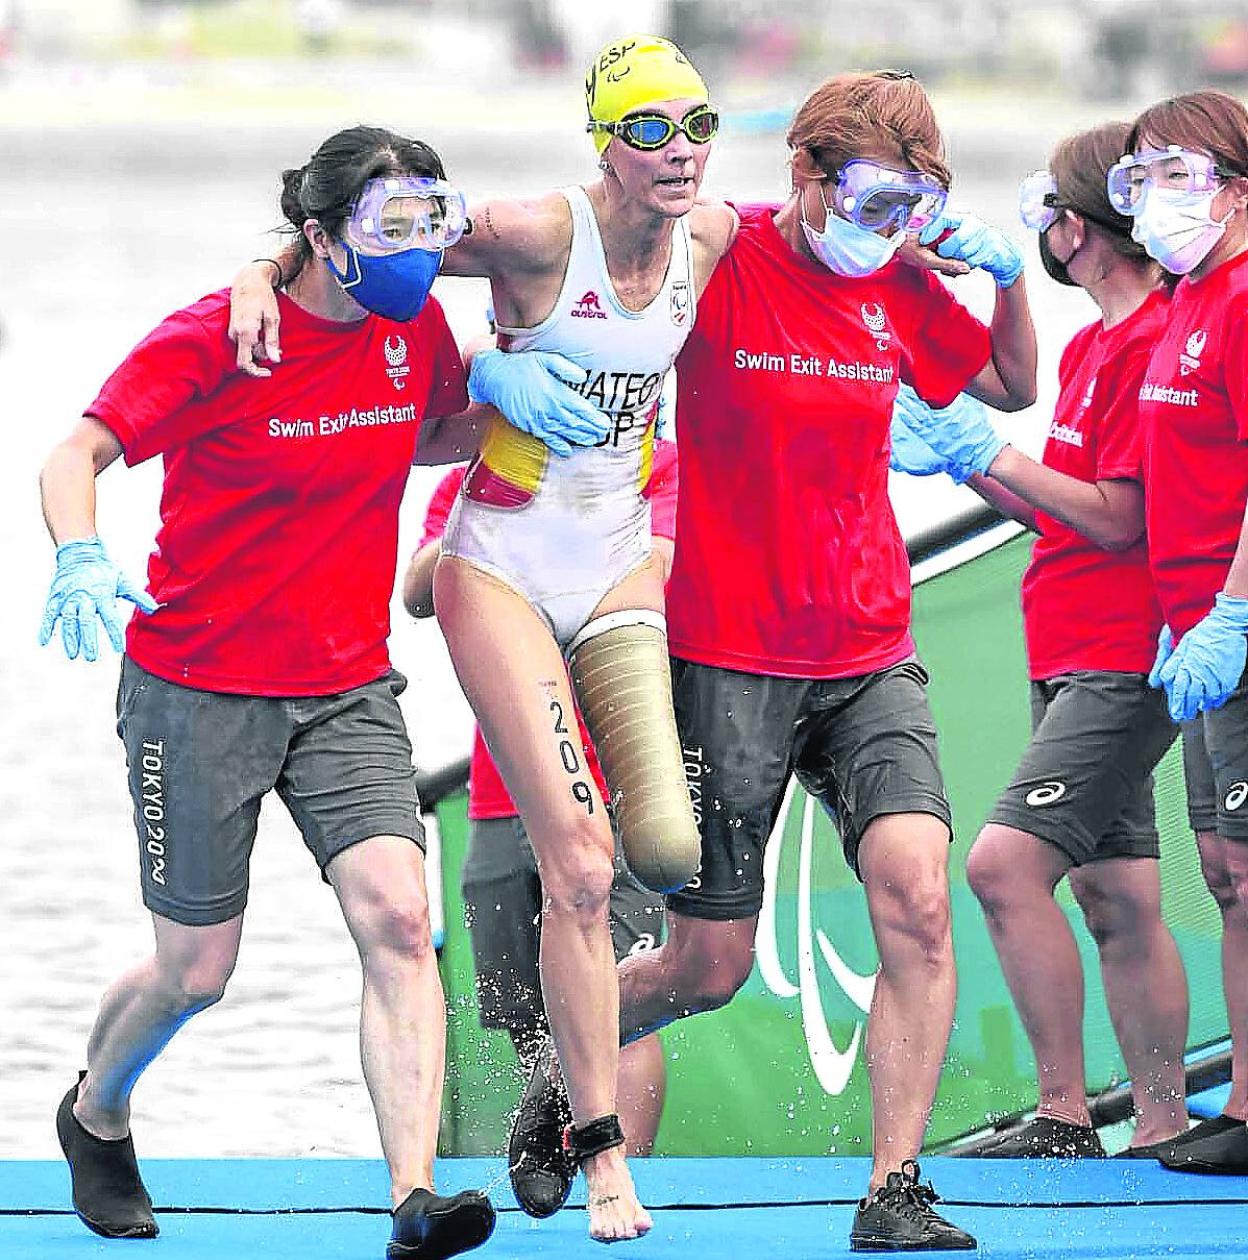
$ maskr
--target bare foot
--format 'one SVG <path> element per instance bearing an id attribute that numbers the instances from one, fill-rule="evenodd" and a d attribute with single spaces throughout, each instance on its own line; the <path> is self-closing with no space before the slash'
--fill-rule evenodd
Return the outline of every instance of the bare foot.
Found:
<path id="1" fill-rule="evenodd" d="M 622 1149 L 615 1147 L 590 1158 L 583 1165 L 588 1185 L 589 1235 L 598 1242 L 609 1243 L 637 1238 L 646 1234 L 653 1226 L 652 1219 L 637 1197 Z"/>

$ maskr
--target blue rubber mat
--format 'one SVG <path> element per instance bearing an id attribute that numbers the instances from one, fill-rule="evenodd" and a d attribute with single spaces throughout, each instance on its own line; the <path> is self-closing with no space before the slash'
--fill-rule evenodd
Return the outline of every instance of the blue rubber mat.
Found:
<path id="1" fill-rule="evenodd" d="M 1203 1118 L 1213 1117 L 1221 1114 L 1229 1098 L 1231 1086 L 1229 1082 L 1188 1096 L 1187 1102 L 1190 1114 Z"/>
<path id="2" fill-rule="evenodd" d="M 219 1260 L 253 1256 L 281 1260 L 309 1257 L 382 1257 L 388 1232 L 385 1173 L 381 1163 L 342 1160 L 148 1161 L 143 1165 L 162 1231 L 157 1243 L 109 1243 L 87 1232 L 67 1208 L 68 1174 L 60 1163 L 0 1163 L 0 1259 L 24 1260 L 123 1255 L 165 1260 Z M 1168 1258 L 1183 1260 L 1244 1254 L 1248 1178 L 1206 1178 L 1174 1173 L 1144 1161 L 1009 1162 L 931 1158 L 922 1164 L 942 1195 L 948 1216 L 978 1236 L 983 1257 Z M 692 1253 L 746 1257 L 784 1255 L 790 1260 L 846 1255 L 854 1204 L 868 1177 L 866 1160 L 653 1159 L 632 1161 L 639 1190 L 654 1214 L 655 1228 L 647 1238 L 617 1251 L 658 1260 L 688 1260 Z M 444 1193 L 469 1186 L 489 1186 L 501 1213 L 498 1229 L 481 1256 L 539 1258 L 603 1254 L 586 1236 L 582 1192 L 571 1209 L 546 1222 L 531 1221 L 514 1208 L 500 1161 L 448 1160 L 439 1164 L 439 1187 Z"/>

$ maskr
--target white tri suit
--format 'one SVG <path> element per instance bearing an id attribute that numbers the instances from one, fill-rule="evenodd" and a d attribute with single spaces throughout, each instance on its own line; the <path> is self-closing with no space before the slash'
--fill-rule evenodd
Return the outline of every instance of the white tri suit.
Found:
<path id="1" fill-rule="evenodd" d="M 674 223 L 670 261 L 661 288 L 642 312 L 621 305 L 611 283 L 595 215 L 584 188 L 562 189 L 572 213 L 572 245 L 560 294 L 549 316 L 532 329 L 499 327 L 500 339 L 509 351 L 542 350 L 564 354 L 589 372 L 577 391 L 611 418 L 611 431 L 595 447 L 576 447 L 568 458 L 553 456 L 544 444 L 500 419 L 491 426 L 467 472 L 442 540 L 442 555 L 457 557 L 495 577 L 522 596 L 544 621 L 569 662 L 572 684 L 601 759 L 625 856 L 635 877 L 658 893 L 683 887 L 696 871 L 701 851 L 672 711 L 664 615 L 640 608 L 593 616 L 604 597 L 650 558 L 652 546 L 648 491 L 658 405 L 665 379 L 694 322 L 696 299 L 691 236 L 686 218 Z M 587 788 L 574 781 L 572 794 L 592 811 Z"/>
<path id="2" fill-rule="evenodd" d="M 558 644 L 567 651 L 606 593 L 645 562 L 651 551 L 648 489 L 658 404 L 665 379 L 693 324 L 696 301 L 689 225 L 683 217 L 675 223 L 670 263 L 661 288 L 644 310 L 634 313 L 619 302 L 611 282 L 595 216 L 585 189 L 575 186 L 561 190 L 570 205 L 573 223 L 571 250 L 561 290 L 550 315 L 528 330 L 499 325 L 500 342 L 510 351 L 545 350 L 567 355 L 590 372 L 577 391 L 611 418 L 611 432 L 595 447 L 576 447 L 568 458 L 553 456 L 545 445 L 502 421 L 494 422 L 471 465 L 442 542 L 443 554 L 456 556 L 496 576 L 526 598 L 551 629 Z"/>

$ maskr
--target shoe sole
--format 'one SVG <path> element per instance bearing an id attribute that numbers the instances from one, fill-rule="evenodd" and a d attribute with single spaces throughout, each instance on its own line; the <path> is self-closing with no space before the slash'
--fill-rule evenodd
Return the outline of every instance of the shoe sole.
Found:
<path id="1" fill-rule="evenodd" d="M 150 1227 L 146 1225 L 140 1225 L 123 1229 L 114 1229 L 93 1221 L 75 1208 L 75 1214 L 88 1229 L 99 1236 L 110 1239 L 155 1239 L 159 1234 L 159 1227 L 154 1222 Z"/>
<path id="2" fill-rule="evenodd" d="M 1248 1175 L 1248 1166 L 1241 1164 L 1217 1165 L 1204 1161 L 1180 1161 L 1168 1162 L 1161 1158 L 1158 1162 L 1166 1169 L 1183 1173 L 1190 1173 L 1202 1175 L 1225 1176 L 1243 1176 Z"/>
<path id="3" fill-rule="evenodd" d="M 886 1252 L 912 1252 L 960 1250 L 965 1251 L 976 1250 L 978 1245 L 977 1241 L 942 1244 L 929 1242 L 909 1243 L 898 1244 L 895 1240 L 876 1237 L 856 1238 L 851 1236 L 850 1251 L 879 1253 Z"/>

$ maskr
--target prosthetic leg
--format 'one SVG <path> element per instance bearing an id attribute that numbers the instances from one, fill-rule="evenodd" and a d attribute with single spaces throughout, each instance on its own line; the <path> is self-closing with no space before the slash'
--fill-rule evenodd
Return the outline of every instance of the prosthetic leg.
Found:
<path id="1" fill-rule="evenodd" d="M 572 641 L 567 652 L 572 683 L 612 791 L 612 802 L 626 860 L 635 877 L 654 892 L 672 892 L 686 885 L 698 870 L 701 845 L 684 774 L 683 757 L 674 719 L 664 616 L 650 610 L 627 610 L 593 618 Z"/>

